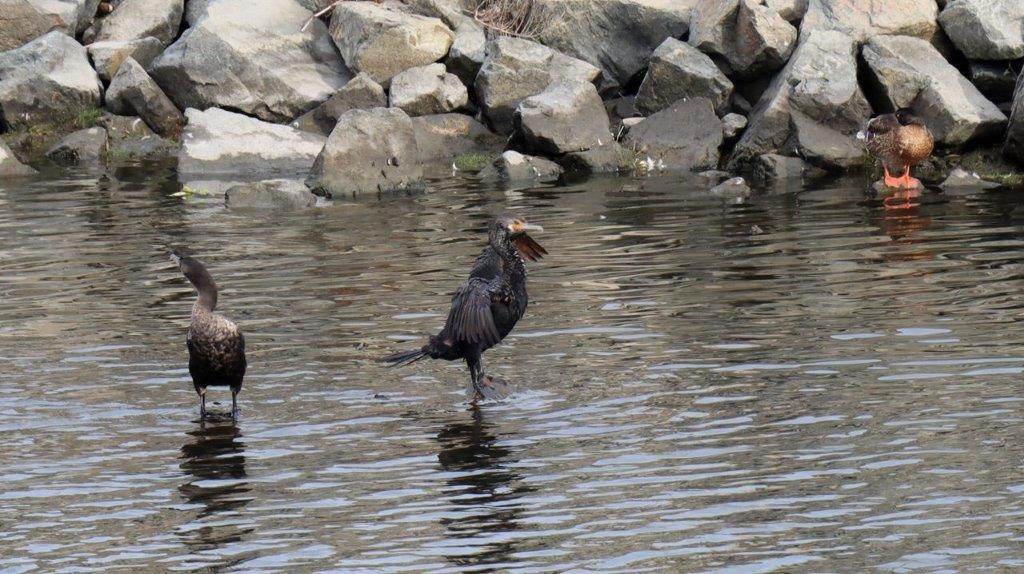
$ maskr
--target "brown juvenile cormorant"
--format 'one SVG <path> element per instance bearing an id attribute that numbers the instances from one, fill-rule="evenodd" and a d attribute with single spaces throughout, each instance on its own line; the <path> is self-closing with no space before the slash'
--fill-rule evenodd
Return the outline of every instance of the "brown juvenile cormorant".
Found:
<path id="1" fill-rule="evenodd" d="M 205 398 L 207 386 L 229 386 L 232 393 L 232 418 L 237 414 L 237 395 L 240 391 L 246 369 L 245 346 L 244 337 L 236 325 L 225 317 L 213 313 L 217 303 L 218 288 L 211 275 L 200 261 L 193 258 L 172 253 L 170 258 L 196 289 L 199 296 L 191 311 L 191 321 L 186 340 L 189 353 L 189 371 L 192 377 L 195 389 L 200 398 L 200 416 L 205 418 Z"/>
<path id="2" fill-rule="evenodd" d="M 543 231 L 540 226 L 528 224 L 523 218 L 510 215 L 501 215 L 489 226 L 489 244 L 477 258 L 467 281 L 455 292 L 445 326 L 438 335 L 430 337 L 427 343 L 420 349 L 386 357 L 383 361 L 395 365 L 406 365 L 426 357 L 449 360 L 465 359 L 470 372 L 474 398 L 497 398 L 492 379 L 483 373 L 481 358 L 483 352 L 496 345 L 508 335 L 527 309 L 526 272 L 524 260 L 535 261 L 548 253 L 526 233 L 531 230 Z"/>
<path id="3" fill-rule="evenodd" d="M 858 134 L 858 138 L 866 140 L 867 148 L 872 155 L 882 160 L 883 164 L 885 185 L 894 188 L 922 188 L 920 181 L 912 177 L 909 169 L 929 156 L 934 146 L 934 139 L 924 122 L 907 108 L 901 108 L 895 112 L 874 117 L 868 124 L 866 129 Z"/>

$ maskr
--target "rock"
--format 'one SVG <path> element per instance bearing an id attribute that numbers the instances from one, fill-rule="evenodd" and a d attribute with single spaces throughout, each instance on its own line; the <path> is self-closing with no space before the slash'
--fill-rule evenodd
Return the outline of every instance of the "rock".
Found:
<path id="1" fill-rule="evenodd" d="M 41 13 L 31 4 L 26 0 L 0 0 L 0 52 L 15 49 L 50 31 L 60 27 L 59 20 Z"/>
<path id="2" fill-rule="evenodd" d="M 791 113 L 791 118 L 794 128 L 797 148 L 802 156 L 811 164 L 828 170 L 846 170 L 863 164 L 866 156 L 865 149 L 855 137 L 833 128 L 826 122 L 822 122 L 811 118 L 794 109 Z"/>
<path id="3" fill-rule="evenodd" d="M 636 108 L 646 116 L 667 108 L 679 99 L 698 97 L 703 97 L 710 100 L 719 114 L 727 112 L 734 85 L 721 71 L 709 57 L 693 47 L 674 38 L 667 38 L 654 52 L 651 58 L 650 65 L 637 94 L 635 102 Z"/>
<path id="4" fill-rule="evenodd" d="M 346 1 L 335 7 L 331 20 L 330 32 L 347 66 L 356 72 L 365 72 L 383 86 L 387 88 L 392 77 L 405 70 L 434 63 L 446 56 L 455 36 L 441 20 L 397 11 L 370 2 Z"/>
<path id="5" fill-rule="evenodd" d="M 635 168 L 634 156 L 616 141 L 608 141 L 599 146 L 583 151 L 569 153 L 557 159 L 567 172 L 579 174 L 612 173 L 627 172 Z"/>
<path id="6" fill-rule="evenodd" d="M 1001 186 L 997 183 L 991 182 L 984 180 L 976 173 L 968 172 L 960 167 L 956 167 L 950 173 L 946 179 L 938 186 L 944 190 L 958 190 L 967 189 L 979 190 L 993 189 Z"/>
<path id="7" fill-rule="evenodd" d="M 371 110 L 351 110 L 342 115 L 316 160 L 306 184 L 317 194 L 327 196 L 423 189 L 422 171 L 413 123 L 404 111 L 396 108 L 376 108 Z"/>
<path id="8" fill-rule="evenodd" d="M 485 58 L 486 52 L 486 37 L 483 27 L 470 17 L 463 16 L 454 30 L 454 40 L 450 48 L 445 64 L 448 71 L 455 74 L 467 86 L 472 86 Z"/>
<path id="9" fill-rule="evenodd" d="M 2 139 L 0 139 L 0 176 L 8 177 L 9 176 L 20 176 L 31 175 L 37 173 L 35 169 L 21 163 Z"/>
<path id="10" fill-rule="evenodd" d="M 737 169 L 766 153 L 787 152 L 783 155 L 804 155 L 799 146 L 791 141 L 795 131 L 791 113 L 795 111 L 818 123 L 830 126 L 830 130 L 853 136 L 871 116 L 872 110 L 860 88 L 857 79 L 856 46 L 852 37 L 837 31 L 822 31 L 804 37 L 788 64 L 774 79 L 748 117 L 748 126 L 734 148 L 730 169 Z M 805 129 L 805 142 L 819 141 L 810 137 Z"/>
<path id="11" fill-rule="evenodd" d="M 1010 62 L 1003 62 L 970 61 L 968 65 L 968 72 L 970 80 L 987 99 L 995 103 L 999 103 L 1011 101 L 1016 81 L 1016 75 Z"/>
<path id="12" fill-rule="evenodd" d="M 184 121 L 184 117 L 159 87 L 133 58 L 128 57 L 123 63 L 107 89 L 105 99 L 108 107 L 113 113 L 127 115 L 134 114 L 139 116 L 157 133 L 166 138 L 179 139 Z"/>
<path id="13" fill-rule="evenodd" d="M 165 46 L 170 45 L 178 35 L 184 10 L 184 0 L 123 0 L 112 13 L 97 22 L 97 33 L 93 41 L 125 41 L 136 40 L 147 37 L 155 37 Z"/>
<path id="14" fill-rule="evenodd" d="M 1018 76 L 1004 144 L 1002 151 L 1006 158 L 1019 164 L 1024 164 L 1024 73 Z"/>
<path id="15" fill-rule="evenodd" d="M 735 177 L 725 181 L 710 189 L 709 192 L 711 195 L 734 198 L 742 198 L 748 196 L 753 192 L 743 177 Z"/>
<path id="16" fill-rule="evenodd" d="M 785 64 L 796 46 L 797 30 L 774 10 L 764 6 L 757 0 L 700 0 L 694 9 L 689 43 L 701 51 L 710 55 L 730 74 L 742 77 L 750 77 L 779 69 Z"/>
<path id="17" fill-rule="evenodd" d="M 762 154 L 753 165 L 753 174 L 756 179 L 766 184 L 770 184 L 781 180 L 802 178 L 809 167 L 802 159 L 794 157 L 788 157 L 776 154 Z"/>
<path id="18" fill-rule="evenodd" d="M 949 2 L 939 16 L 938 20 L 946 34 L 957 48 L 970 59 L 985 60 L 1008 60 L 1024 57 L 1024 3 L 1019 0 L 954 0 Z"/>
<path id="19" fill-rule="evenodd" d="M 270 173 L 303 174 L 308 171 L 324 144 L 325 138 L 287 126 L 264 122 L 244 115 L 215 108 L 204 110 L 189 109 L 185 112 L 187 123 L 183 135 L 178 170 L 181 174 L 231 174 L 242 175 L 249 179 Z"/>
<path id="20" fill-rule="evenodd" d="M 454 74 L 447 73 L 444 65 L 437 63 L 405 70 L 392 77 L 389 93 L 391 107 L 398 107 L 411 116 L 438 114 L 451 112 L 464 107 L 468 104 L 468 93 L 466 88 Z"/>
<path id="21" fill-rule="evenodd" d="M 60 24 L 58 29 L 73 37 L 82 32 L 90 25 L 96 13 L 100 0 L 29 0 L 39 13 Z M 0 11 L 3 11 L 3 3 L 0 1 Z"/>
<path id="22" fill-rule="evenodd" d="M 722 118 L 723 130 L 723 134 L 726 139 L 732 139 L 740 135 L 747 125 L 747 118 L 741 114 L 733 113 L 729 113 Z"/>
<path id="23" fill-rule="evenodd" d="M 506 151 L 480 174 L 484 179 L 497 178 L 516 183 L 531 183 L 535 182 L 542 183 L 555 181 L 563 174 L 563 169 L 556 163 L 546 159 L 522 154 L 512 150 Z"/>
<path id="24" fill-rule="evenodd" d="M 697 176 L 716 185 L 725 179 L 730 178 L 731 174 L 729 172 L 721 170 L 714 169 L 712 170 L 707 170 L 697 173 Z"/>
<path id="25" fill-rule="evenodd" d="M 63 33 L 55 31 L 46 34 L 17 49 L 0 53 L 0 124 L 14 127 L 49 121 L 57 121 L 85 110 L 99 107 L 101 95 L 101 82 L 88 61 L 85 48 Z"/>
<path id="26" fill-rule="evenodd" d="M 605 84 L 603 88 L 626 85 L 646 67 L 652 52 L 668 37 L 684 37 L 689 27 L 690 15 L 694 0 L 535 0 L 534 5 L 553 12 L 550 24 L 543 27 L 537 39 L 540 43 L 570 56 L 578 58 L 600 68 Z"/>
<path id="27" fill-rule="evenodd" d="M 661 169 L 679 171 L 714 168 L 719 164 L 719 148 L 723 141 L 722 123 L 714 112 L 711 101 L 704 98 L 694 98 L 689 100 L 680 100 L 670 107 L 653 115 L 630 129 L 623 139 L 623 145 L 635 151 L 641 161 L 647 161 Z"/>
<path id="28" fill-rule="evenodd" d="M 1007 117 L 951 65 L 946 61 L 932 45 L 921 39 L 905 36 L 876 36 L 869 41 L 861 51 L 868 70 L 878 84 L 891 109 L 912 106 L 926 123 L 938 142 L 947 145 L 961 145 L 973 140 L 991 137 L 1001 133 Z"/>
<path id="29" fill-rule="evenodd" d="M 442 160 L 449 160 L 461 155 L 470 154 L 492 154 L 504 147 L 505 139 L 493 134 L 482 124 L 471 117 L 455 113 L 415 117 L 411 119 L 414 132 L 419 161 L 423 163 L 438 162 Z"/>
<path id="30" fill-rule="evenodd" d="M 856 43 L 860 44 L 877 35 L 905 35 L 930 40 L 936 35 L 938 10 L 935 0 L 809 0 L 807 11 L 801 23 L 801 37 L 820 31 L 835 30 L 852 37 Z"/>
<path id="31" fill-rule="evenodd" d="M 172 101 L 181 109 L 218 107 L 235 109 L 264 120 L 278 122 L 290 121 L 328 98 L 347 82 L 350 75 L 341 62 L 324 25 L 315 19 L 305 31 L 300 30 L 311 14 L 294 0 L 261 0 L 258 4 L 245 0 L 210 0 L 205 10 L 200 12 L 195 23 L 150 66 L 150 73 Z"/>
<path id="32" fill-rule="evenodd" d="M 382 87 L 365 73 L 359 73 L 341 88 L 325 102 L 298 118 L 292 125 L 297 128 L 328 136 L 336 124 L 339 117 L 348 110 L 355 109 L 368 109 L 387 106 L 387 97 Z"/>
<path id="33" fill-rule="evenodd" d="M 93 165 L 101 163 L 106 156 L 108 141 L 108 136 L 105 129 L 98 127 L 94 127 L 73 132 L 66 136 L 55 146 L 46 152 L 46 156 L 52 160 L 63 165 Z"/>
<path id="34" fill-rule="evenodd" d="M 554 80 L 594 82 L 600 78 L 600 70 L 586 62 L 565 55 L 532 41 L 504 36 L 498 36 L 487 43 L 487 55 L 476 80 L 476 90 L 486 118 L 495 131 L 506 134 L 511 132 L 513 114 L 521 101 L 542 91 Z"/>
<path id="35" fill-rule="evenodd" d="M 457 27 L 464 18 L 463 14 L 476 8 L 477 4 L 474 0 L 402 0 L 403 8 L 407 9 L 416 14 L 440 19 L 451 28 Z"/>
<path id="36" fill-rule="evenodd" d="M 806 13 L 808 6 L 808 0 L 766 0 L 765 5 L 770 9 L 778 13 L 781 17 L 790 22 L 796 22 L 801 20 Z"/>
<path id="37" fill-rule="evenodd" d="M 130 116 L 123 116 L 106 113 L 99 118 L 98 125 L 106 129 L 108 136 L 109 155 L 113 157 L 126 158 L 148 158 L 169 156 L 176 153 L 179 147 L 175 142 L 161 138 L 152 131 L 141 118 Z"/>
<path id="38" fill-rule="evenodd" d="M 300 180 L 276 179 L 246 184 L 236 185 L 228 189 L 225 193 L 225 205 L 230 208 L 273 209 L 298 209 L 311 207 L 316 204 L 316 197 Z"/>
<path id="39" fill-rule="evenodd" d="M 153 60 L 163 52 L 164 46 L 158 38 L 149 37 L 139 39 L 126 41 L 109 41 L 95 42 L 85 47 L 100 78 L 108 83 L 116 74 L 122 62 L 127 58 L 131 57 L 145 69 L 149 67 Z"/>
<path id="40" fill-rule="evenodd" d="M 529 151 L 555 155 L 586 150 L 600 146 L 614 139 L 605 109 L 594 85 L 588 82 L 559 80 L 552 83 L 541 93 L 524 99 L 520 104 L 514 116 L 514 139 Z"/>

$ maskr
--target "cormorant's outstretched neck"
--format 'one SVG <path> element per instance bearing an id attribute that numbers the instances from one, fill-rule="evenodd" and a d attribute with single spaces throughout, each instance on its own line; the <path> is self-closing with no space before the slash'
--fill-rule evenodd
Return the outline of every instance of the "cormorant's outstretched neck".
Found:
<path id="1" fill-rule="evenodd" d="M 491 391 L 494 387 L 487 384 L 481 362 L 481 353 L 501 342 L 510 332 L 525 312 L 528 302 L 524 259 L 535 261 L 548 253 L 526 233 L 530 230 L 542 230 L 539 226 L 531 225 L 521 218 L 505 215 L 496 219 L 489 228 L 489 244 L 478 257 L 470 273 L 469 279 L 455 292 L 444 328 L 419 349 L 386 357 L 383 361 L 398 366 L 410 364 L 425 357 L 449 360 L 465 359 L 470 372 L 475 397 L 492 398 Z"/>
<path id="2" fill-rule="evenodd" d="M 200 398 L 200 416 L 205 417 L 205 397 L 207 386 L 229 386 L 232 393 L 232 417 L 237 413 L 237 395 L 240 391 L 246 369 L 245 346 L 244 337 L 236 325 L 224 317 L 214 313 L 217 302 L 217 285 L 203 264 L 194 258 L 172 254 L 171 259 L 197 290 L 198 298 L 192 309 L 191 321 L 186 340 L 190 358 L 189 369 L 196 391 Z"/>

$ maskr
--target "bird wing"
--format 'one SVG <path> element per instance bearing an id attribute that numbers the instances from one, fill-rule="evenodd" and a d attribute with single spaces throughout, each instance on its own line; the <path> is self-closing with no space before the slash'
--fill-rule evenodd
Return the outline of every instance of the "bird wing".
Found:
<path id="1" fill-rule="evenodd" d="M 524 258 L 530 261 L 535 261 L 541 258 L 548 253 L 544 248 L 527 234 L 521 234 L 513 240 L 517 250 Z"/>
<path id="2" fill-rule="evenodd" d="M 495 323 L 491 308 L 492 298 L 498 290 L 493 282 L 482 278 L 474 277 L 460 287 L 453 296 L 451 308 L 446 322 L 445 329 L 455 342 L 475 344 L 480 343 L 488 347 L 498 344 L 501 338 Z"/>

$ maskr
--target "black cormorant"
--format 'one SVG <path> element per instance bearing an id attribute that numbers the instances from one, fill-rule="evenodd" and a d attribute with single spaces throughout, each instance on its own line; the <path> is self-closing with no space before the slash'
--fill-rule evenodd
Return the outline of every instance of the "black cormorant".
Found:
<path id="1" fill-rule="evenodd" d="M 200 416 L 205 418 L 205 397 L 207 386 L 229 386 L 232 393 L 232 416 L 237 415 L 237 395 L 240 391 L 246 369 L 245 346 L 244 337 L 236 325 L 225 317 L 213 313 L 217 303 L 218 288 L 212 277 L 201 262 L 193 258 L 172 253 L 171 259 L 197 290 L 199 296 L 191 311 L 191 321 L 186 340 L 189 353 L 189 371 L 192 377 L 195 389 L 200 398 Z"/>
<path id="2" fill-rule="evenodd" d="M 541 227 L 527 223 L 523 218 L 510 215 L 501 215 L 489 226 L 489 244 L 477 258 L 467 281 L 455 292 L 445 326 L 438 335 L 430 337 L 427 343 L 420 349 L 386 357 L 382 361 L 395 365 L 406 365 L 426 357 L 449 360 L 465 359 L 470 372 L 474 398 L 497 398 L 493 379 L 482 372 L 481 357 L 483 352 L 496 345 L 508 335 L 527 309 L 526 272 L 524 260 L 536 261 L 548 252 L 526 233 L 531 230 L 543 231 Z"/>

